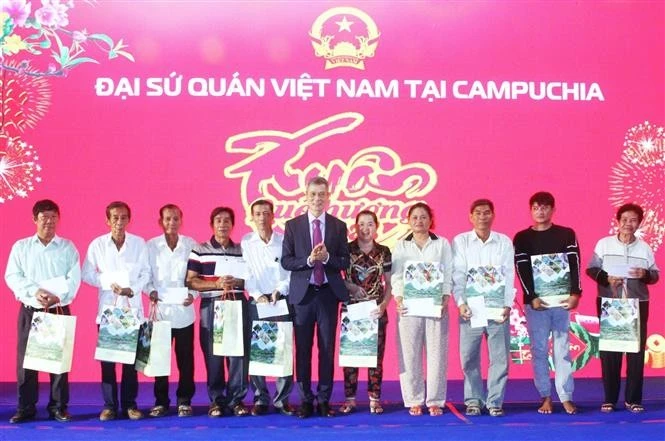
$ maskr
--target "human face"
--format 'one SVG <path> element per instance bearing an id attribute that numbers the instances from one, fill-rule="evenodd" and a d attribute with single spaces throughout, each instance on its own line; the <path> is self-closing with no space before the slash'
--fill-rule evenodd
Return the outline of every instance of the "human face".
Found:
<path id="1" fill-rule="evenodd" d="M 470 220 L 472 224 L 475 231 L 487 231 L 491 230 L 492 222 L 493 224 L 494 214 L 489 205 L 480 205 L 476 206 L 470 214 Z"/>
<path id="2" fill-rule="evenodd" d="M 535 202 L 531 207 L 531 214 L 535 225 L 542 225 L 546 226 L 552 223 L 552 219 L 554 212 L 554 208 L 550 205 L 541 205 Z"/>
<path id="3" fill-rule="evenodd" d="M 618 221 L 619 234 L 629 237 L 633 237 L 638 228 L 640 224 L 638 214 L 632 211 L 624 211 L 621 215 Z"/>
<path id="4" fill-rule="evenodd" d="M 306 199 L 309 211 L 316 217 L 320 216 L 326 210 L 329 200 L 329 192 L 327 186 L 324 184 L 313 184 L 308 186 L 306 193 Z"/>
<path id="5" fill-rule="evenodd" d="M 432 221 L 427 211 L 423 208 L 415 208 L 412 212 L 409 218 L 409 224 L 411 229 L 413 233 L 428 233 L 431 225 Z"/>
<path id="6" fill-rule="evenodd" d="M 177 235 L 182 224 L 182 219 L 180 211 L 176 209 L 164 209 L 160 221 L 160 225 L 166 235 Z"/>
<path id="7" fill-rule="evenodd" d="M 233 227 L 233 225 L 230 214 L 224 211 L 215 216 L 213 219 L 213 226 L 212 226 L 216 240 L 221 243 L 229 240 Z"/>
<path id="8" fill-rule="evenodd" d="M 361 215 L 358 220 L 356 224 L 356 231 L 358 239 L 362 242 L 368 242 L 373 240 L 376 236 L 378 225 L 374 222 L 374 218 L 370 215 Z"/>
<path id="9" fill-rule="evenodd" d="M 267 231 L 271 230 L 274 218 L 274 214 L 268 204 L 260 204 L 254 206 L 252 210 L 252 220 L 255 226 L 258 231 Z"/>
<path id="10" fill-rule="evenodd" d="M 118 207 L 110 210 L 109 214 L 109 218 L 107 219 L 107 223 L 110 227 L 112 235 L 115 237 L 120 237 L 124 236 L 126 228 L 130 221 L 128 210 L 124 207 Z"/>
<path id="11" fill-rule="evenodd" d="M 51 240 L 55 236 L 56 232 L 57 225 L 59 220 L 59 216 L 57 212 L 52 210 L 48 210 L 46 211 L 40 212 L 34 220 L 37 228 L 37 234 L 40 239 L 45 240 Z"/>

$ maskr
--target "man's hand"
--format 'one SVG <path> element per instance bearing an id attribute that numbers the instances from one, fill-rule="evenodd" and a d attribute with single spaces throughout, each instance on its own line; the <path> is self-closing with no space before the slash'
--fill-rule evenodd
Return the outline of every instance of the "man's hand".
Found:
<path id="1" fill-rule="evenodd" d="M 536 298 L 532 299 L 531 304 L 532 309 L 540 311 L 546 310 L 549 305 L 548 303 L 541 299 L 542 298 L 534 297 Z"/>
<path id="2" fill-rule="evenodd" d="M 269 295 L 265 294 L 263 294 L 256 299 L 256 303 L 261 304 L 266 304 L 270 302 L 270 298 Z"/>
<path id="3" fill-rule="evenodd" d="M 463 304 L 459 306 L 459 313 L 460 317 L 464 320 L 468 320 L 471 318 L 472 314 L 471 310 L 467 304 Z"/>
<path id="4" fill-rule="evenodd" d="M 279 291 L 278 290 L 274 290 L 271 295 L 270 298 L 272 304 L 274 305 L 280 299 L 281 295 Z"/>
<path id="5" fill-rule="evenodd" d="M 510 315 L 511 308 L 509 307 L 504 307 L 503 310 L 502 314 L 502 318 L 499 320 L 494 321 L 497 323 L 503 323 L 507 320 L 509 319 Z"/>
<path id="6" fill-rule="evenodd" d="M 127 287 L 124 288 L 115 283 L 114 282 L 111 286 L 112 290 L 116 295 L 125 296 L 131 298 L 135 295 L 134 294 L 131 288 Z"/>
<path id="7" fill-rule="evenodd" d="M 187 306 L 191 305 L 194 301 L 194 298 L 192 294 L 188 293 L 188 294 L 187 298 L 183 301 L 183 306 Z"/>
<path id="8" fill-rule="evenodd" d="M 230 275 L 227 275 L 219 277 L 215 283 L 215 287 L 219 289 L 221 289 L 227 291 L 233 290 L 234 281 L 234 277 Z"/>
<path id="9" fill-rule="evenodd" d="M 328 252 L 325 244 L 322 242 L 313 247 L 312 251 L 309 257 L 309 261 L 312 263 L 319 261 L 323 262 L 328 259 Z"/>
<path id="10" fill-rule="evenodd" d="M 152 290 L 149 295 L 151 303 L 156 304 L 159 300 L 158 293 L 156 290 Z"/>
<path id="11" fill-rule="evenodd" d="M 608 276 L 608 282 L 611 288 L 618 288 L 623 285 L 624 281 L 624 279 L 620 277 L 610 276 Z"/>
<path id="12" fill-rule="evenodd" d="M 578 305 L 579 299 L 579 295 L 575 294 L 571 294 L 567 299 L 561 302 L 562 307 L 566 310 L 570 310 L 575 309 Z"/>
<path id="13" fill-rule="evenodd" d="M 47 309 L 56 304 L 60 303 L 59 297 L 43 289 L 39 289 L 36 295 L 36 299 L 43 308 Z"/>

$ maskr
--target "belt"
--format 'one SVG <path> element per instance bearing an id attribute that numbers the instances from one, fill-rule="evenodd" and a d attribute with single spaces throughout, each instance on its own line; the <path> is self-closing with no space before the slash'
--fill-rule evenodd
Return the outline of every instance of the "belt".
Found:
<path id="1" fill-rule="evenodd" d="M 23 307 L 28 310 L 30 311 L 37 312 L 41 312 L 50 311 L 51 309 L 55 310 L 56 307 L 55 306 L 51 308 L 47 309 L 43 308 L 36 308 L 29 305 L 23 304 Z"/>
<path id="2" fill-rule="evenodd" d="M 325 283 L 321 285 L 310 284 L 309 287 L 315 291 L 317 291 L 317 292 L 323 289 L 325 289 L 329 287 L 329 283 Z"/>

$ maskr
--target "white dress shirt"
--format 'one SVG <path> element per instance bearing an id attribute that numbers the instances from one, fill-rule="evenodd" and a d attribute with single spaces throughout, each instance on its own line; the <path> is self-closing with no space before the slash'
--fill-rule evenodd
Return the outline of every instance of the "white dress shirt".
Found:
<path id="1" fill-rule="evenodd" d="M 117 299 L 117 305 L 126 305 L 127 299 L 132 308 L 136 308 L 140 320 L 144 319 L 143 304 L 141 295 L 150 279 L 150 269 L 147 248 L 143 239 L 130 233 L 125 233 L 125 240 L 119 251 L 112 239 L 110 232 L 93 240 L 89 246 L 82 270 L 82 280 L 88 284 L 99 289 L 99 297 L 98 312 L 95 323 L 100 324 L 102 308 L 106 305 L 114 305 Z M 100 275 L 109 271 L 127 271 L 129 275 L 130 287 L 134 293 L 133 298 L 116 296 L 111 290 L 102 290 L 101 286 Z"/>
<path id="2" fill-rule="evenodd" d="M 269 242 L 265 243 L 256 232 L 249 233 L 242 238 L 241 245 L 243 257 L 247 264 L 249 269 L 249 276 L 245 282 L 245 288 L 251 297 L 255 300 L 264 294 L 272 294 L 276 289 L 283 296 L 288 295 L 290 276 L 290 272 L 282 268 L 281 263 L 283 235 L 277 232 L 273 231 Z"/>
<path id="3" fill-rule="evenodd" d="M 514 262 L 514 249 L 511 239 L 506 235 L 492 231 L 484 243 L 474 231 L 458 234 L 454 239 L 452 247 L 453 251 L 453 295 L 458 306 L 466 303 L 465 293 L 468 271 L 473 268 L 484 266 L 491 266 L 501 271 L 505 278 L 504 307 L 512 307 L 515 298 L 514 279 L 515 275 Z"/>
<path id="4" fill-rule="evenodd" d="M 37 301 L 36 294 L 40 287 L 40 283 L 53 278 L 64 276 L 67 282 L 68 290 L 66 294 L 57 295 L 60 299 L 60 305 L 65 306 L 71 304 L 76 295 L 80 285 L 81 277 L 79 254 L 72 242 L 56 235 L 47 245 L 43 244 L 36 235 L 17 241 L 13 246 L 9 256 L 5 274 L 5 281 L 14 294 L 17 300 L 28 306 L 39 309 L 44 307 Z"/>
<path id="5" fill-rule="evenodd" d="M 151 276 L 146 289 L 147 293 L 154 291 L 160 292 L 166 288 L 185 287 L 188 260 L 191 250 L 196 244 L 195 240 L 187 236 L 179 235 L 177 245 L 172 251 L 168 245 L 164 234 L 148 240 L 147 244 Z M 171 328 L 178 329 L 184 328 L 194 323 L 196 314 L 192 303 L 188 306 L 172 304 L 164 304 L 158 301 L 157 306 L 159 314 L 157 319 L 171 321 Z M 196 296 L 196 291 L 190 291 L 191 296 Z"/>
<path id="6" fill-rule="evenodd" d="M 444 278 L 442 290 L 442 296 L 450 295 L 451 291 L 452 259 L 452 253 L 450 244 L 446 238 L 430 233 L 430 236 L 422 249 L 418 247 L 411 234 L 404 239 L 397 241 L 392 257 L 392 267 L 391 278 L 392 292 L 394 297 L 403 297 L 404 281 L 404 272 L 406 261 L 434 262 L 442 264 Z"/>

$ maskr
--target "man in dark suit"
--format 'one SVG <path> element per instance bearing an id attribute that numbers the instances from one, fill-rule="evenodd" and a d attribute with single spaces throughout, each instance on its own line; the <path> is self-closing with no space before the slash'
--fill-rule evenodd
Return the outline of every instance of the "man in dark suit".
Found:
<path id="1" fill-rule="evenodd" d="M 311 389 L 311 359 L 315 325 L 317 330 L 319 380 L 317 390 L 318 413 L 322 416 L 335 416 L 329 405 L 333 385 L 335 342 L 339 301 L 349 301 L 349 294 L 339 271 L 348 269 L 350 259 L 347 240 L 347 228 L 345 223 L 335 217 L 325 213 L 330 196 L 327 179 L 317 176 L 309 182 L 306 189 L 308 212 L 286 222 L 282 254 L 282 266 L 291 272 L 289 301 L 294 307 L 294 322 L 296 349 L 296 377 L 302 403 L 298 413 L 299 418 L 307 418 L 313 414 L 314 395 Z"/>

